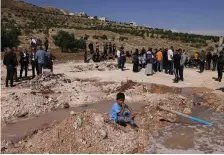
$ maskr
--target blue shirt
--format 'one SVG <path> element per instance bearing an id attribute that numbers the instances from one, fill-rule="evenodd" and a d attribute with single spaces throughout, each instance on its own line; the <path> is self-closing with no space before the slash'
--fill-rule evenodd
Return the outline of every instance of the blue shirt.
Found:
<path id="1" fill-rule="evenodd" d="M 112 107 L 110 113 L 110 120 L 114 120 L 114 121 L 118 120 L 118 114 L 122 109 L 122 107 L 116 102 L 115 102 Z"/>
<path id="2" fill-rule="evenodd" d="M 44 63 L 45 51 L 43 50 L 39 50 L 36 52 L 35 59 L 39 62 L 37 63 L 42 63 L 43 64 Z"/>

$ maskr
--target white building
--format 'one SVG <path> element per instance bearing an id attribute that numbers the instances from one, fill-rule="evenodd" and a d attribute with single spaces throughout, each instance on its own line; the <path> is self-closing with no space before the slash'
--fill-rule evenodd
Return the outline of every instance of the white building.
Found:
<path id="1" fill-rule="evenodd" d="M 72 15 L 76 15 L 73 13 L 69 13 L 69 15 L 74 16 Z"/>
<path id="2" fill-rule="evenodd" d="M 84 12 L 80 12 L 76 14 L 81 17 L 83 16 L 86 16 L 86 13 Z"/>
<path id="3" fill-rule="evenodd" d="M 105 21 L 107 21 L 107 18 L 105 17 L 98 17 L 98 20 Z"/>
<path id="4" fill-rule="evenodd" d="M 87 18 L 91 19 L 95 19 L 94 18 L 93 16 L 91 16 Z"/>
<path id="5" fill-rule="evenodd" d="M 137 23 L 133 21 L 129 23 L 131 24 L 129 25 L 136 26 L 137 26 Z"/>

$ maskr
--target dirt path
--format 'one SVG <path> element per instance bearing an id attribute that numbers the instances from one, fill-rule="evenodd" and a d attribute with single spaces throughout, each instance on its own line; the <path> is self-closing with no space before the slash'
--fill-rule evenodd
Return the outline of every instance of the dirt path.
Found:
<path id="1" fill-rule="evenodd" d="M 123 81 L 127 79 L 139 82 L 153 83 L 160 84 L 168 86 L 183 87 L 204 87 L 215 90 L 224 87 L 224 82 L 219 83 L 212 78 L 217 78 L 217 72 L 207 71 L 201 74 L 195 69 L 191 69 L 185 68 L 184 72 L 184 76 L 185 80 L 184 82 L 175 83 L 174 84 L 172 79 L 175 77 L 173 76 L 158 72 L 152 76 L 146 76 L 144 73 L 144 69 L 142 70 L 138 73 L 133 73 L 132 70 L 132 64 L 126 64 L 126 70 L 122 72 L 122 71 L 118 70 L 106 71 L 100 71 L 96 70 L 81 72 L 75 72 L 74 66 L 81 65 L 81 63 L 68 63 L 66 64 L 59 64 L 55 65 L 55 72 L 65 72 L 69 77 L 90 78 L 97 78 L 102 81 L 108 81 L 119 82 Z M 83 64 L 86 65 L 90 65 L 88 64 Z"/>

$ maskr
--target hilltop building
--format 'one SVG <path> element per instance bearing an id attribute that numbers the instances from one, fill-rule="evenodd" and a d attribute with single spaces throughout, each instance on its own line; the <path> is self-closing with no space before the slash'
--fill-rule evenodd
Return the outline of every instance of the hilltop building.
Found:
<path id="1" fill-rule="evenodd" d="M 94 16 L 90 16 L 87 18 L 91 19 L 94 19 Z"/>
<path id="2" fill-rule="evenodd" d="M 133 21 L 129 23 L 131 24 L 129 25 L 136 26 L 137 26 L 137 23 Z"/>
<path id="3" fill-rule="evenodd" d="M 97 19 L 102 21 L 106 21 L 109 20 L 105 17 L 97 17 Z"/>

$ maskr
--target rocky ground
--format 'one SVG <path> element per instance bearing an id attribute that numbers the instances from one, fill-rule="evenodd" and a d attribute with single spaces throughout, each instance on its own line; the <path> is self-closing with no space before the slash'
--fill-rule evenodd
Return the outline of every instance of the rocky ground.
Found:
<path id="1" fill-rule="evenodd" d="M 15 88 L 4 88 L 4 76 L 2 76 L 2 95 L 1 99 L 2 113 L 1 117 L 3 127 L 10 123 L 17 122 L 24 118 L 28 119 L 50 111 L 65 108 L 75 107 L 85 104 L 94 104 L 102 100 L 114 100 L 117 92 L 125 92 L 127 103 L 145 103 L 145 108 L 138 112 L 136 117 L 136 121 L 139 127 L 137 130 L 130 127 L 121 127 L 109 121 L 109 112 L 104 113 L 94 110 L 86 110 L 83 112 L 71 112 L 72 115 L 61 122 L 55 122 L 41 130 L 39 130 L 27 137 L 17 143 L 13 143 L 2 139 L 2 151 L 5 153 L 145 153 L 149 143 L 149 136 L 162 127 L 167 125 L 168 121 L 159 121 L 163 119 L 170 121 L 175 121 L 176 117 L 175 115 L 159 110 L 157 106 L 164 106 L 170 109 L 189 114 L 191 114 L 191 108 L 196 104 L 210 107 L 217 111 L 224 111 L 223 92 L 214 89 L 222 87 L 223 83 L 215 85 L 212 79 L 206 86 L 214 86 L 209 88 L 200 88 L 200 83 L 194 84 L 197 79 L 191 80 L 191 75 L 189 70 L 186 71 L 186 82 L 178 84 L 175 87 L 187 87 L 191 83 L 199 88 L 179 88 L 171 87 L 168 90 L 167 86 L 150 84 L 149 81 L 156 82 L 163 77 L 161 84 L 168 79 L 173 77 L 168 77 L 159 73 L 145 80 L 144 74 L 139 80 L 141 72 L 133 75 L 131 70 L 122 71 L 116 69 L 116 64 L 111 62 L 106 63 L 88 64 L 75 64 L 71 62 L 64 64 L 57 64 L 55 67 L 55 74 L 45 71 L 42 76 L 29 80 L 25 80 L 18 83 Z M 79 116 L 82 121 L 82 125 L 75 129 L 74 124 Z M 5 75 L 5 70 L 2 68 L 2 75 Z M 128 64 L 126 69 L 131 69 Z M 110 76 L 114 73 L 117 76 Z M 210 80 L 205 77 L 205 81 Z"/>

